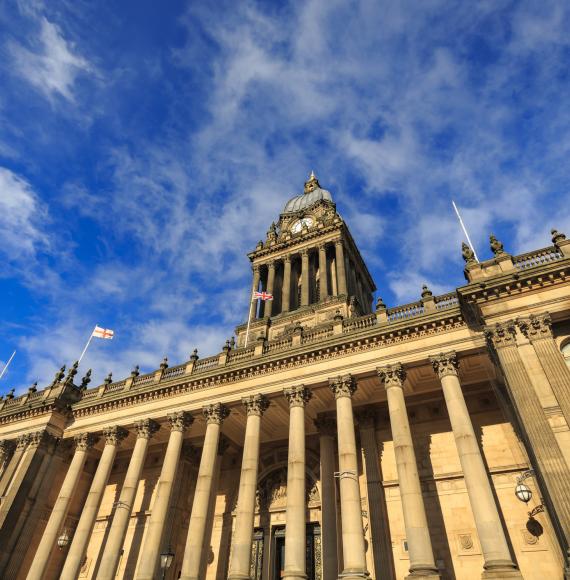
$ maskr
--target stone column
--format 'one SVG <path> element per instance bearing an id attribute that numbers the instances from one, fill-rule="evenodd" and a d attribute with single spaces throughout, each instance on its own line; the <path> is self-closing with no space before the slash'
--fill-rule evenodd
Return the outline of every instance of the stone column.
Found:
<path id="1" fill-rule="evenodd" d="M 268 263 L 268 269 L 267 292 L 272 295 L 274 290 L 275 272 L 275 262 Z M 273 300 L 269 300 L 265 302 L 265 316 L 269 317 L 272 315 L 273 305 Z"/>
<path id="2" fill-rule="evenodd" d="M 549 312 L 538 315 L 532 315 L 527 319 L 519 319 L 517 323 L 521 331 L 533 346 L 550 384 L 567 423 L 570 428 L 570 369 L 566 364 L 552 334 L 552 322 Z"/>
<path id="3" fill-rule="evenodd" d="M 28 437 L 27 435 L 22 435 L 17 438 L 16 443 L 5 441 L 4 464 L 2 475 L 0 479 L 0 497 L 4 496 L 11 479 L 27 445 Z M 12 446 L 12 451 L 9 451 L 9 446 Z M 0 506 L 2 501 L 0 500 Z"/>
<path id="4" fill-rule="evenodd" d="M 570 470 L 563 456 L 535 390 L 518 352 L 516 340 L 515 322 L 509 321 L 487 329 L 485 335 L 494 348 L 501 368 L 506 378 L 506 386 L 521 427 L 527 438 L 537 468 L 545 485 L 547 494 L 551 504 L 550 516 L 558 530 L 566 559 L 566 566 L 570 567 L 570 555 L 567 550 L 570 543 Z"/>
<path id="5" fill-rule="evenodd" d="M 89 450 L 98 439 L 91 434 L 83 433 L 74 437 L 75 449 L 74 455 L 51 513 L 38 548 L 27 576 L 27 580 L 42 580 L 45 576 L 46 569 L 59 535 L 63 530 L 63 526 L 72 500 L 77 489 Z"/>
<path id="6" fill-rule="evenodd" d="M 123 427 L 114 426 L 103 431 L 106 441 L 92 484 L 87 497 L 62 571 L 59 580 L 76 580 L 90 539 L 95 521 L 114 461 L 118 447 L 123 439 L 129 434 Z"/>
<path id="7" fill-rule="evenodd" d="M 142 471 L 146 458 L 150 438 L 159 428 L 159 424 L 149 418 L 134 423 L 134 427 L 137 433 L 137 438 L 121 490 L 119 498 L 115 505 L 115 512 L 110 527 L 110 531 L 106 542 L 97 576 L 101 580 L 112 580 L 116 575 L 121 553 Z"/>
<path id="8" fill-rule="evenodd" d="M 320 300 L 322 301 L 326 299 L 329 294 L 328 284 L 327 267 L 326 244 L 319 244 L 319 271 L 320 293 Z"/>
<path id="9" fill-rule="evenodd" d="M 347 295 L 347 285 L 345 263 L 344 251 L 343 244 L 342 240 L 337 240 L 335 243 L 336 261 L 337 281 L 338 295 Z"/>
<path id="10" fill-rule="evenodd" d="M 333 418 L 320 417 L 314 422 L 319 432 L 321 503 L 321 525 L 323 580 L 337 580 L 339 572 L 337 544 L 337 512 L 336 489 L 334 476 L 335 466 L 334 448 L 335 444 L 336 424 Z"/>
<path id="11" fill-rule="evenodd" d="M 0 440 L 0 483 L 3 474 L 5 471 L 9 463 L 9 461 L 14 451 L 15 446 L 12 440 Z"/>
<path id="12" fill-rule="evenodd" d="M 160 476 L 157 485 L 155 498 L 152 507 L 144 544 L 141 553 L 140 560 L 136 576 L 136 580 L 153 580 L 156 576 L 158 570 L 164 530 L 170 505 L 175 480 L 177 475 L 184 435 L 185 430 L 193 423 L 193 417 L 188 413 L 181 411 L 167 415 L 171 431 Z"/>
<path id="13" fill-rule="evenodd" d="M 228 580 L 250 580 L 251 553 L 259 460 L 261 418 L 269 403 L 266 397 L 262 395 L 252 395 L 241 400 L 246 408 L 247 418 L 236 515 L 235 529 L 233 535 Z"/>
<path id="14" fill-rule="evenodd" d="M 430 358 L 434 369 L 440 378 L 444 395 L 468 494 L 484 558 L 484 578 L 523 578 L 512 560 L 482 456 L 465 401 L 458 376 L 458 361 L 455 351 Z"/>
<path id="15" fill-rule="evenodd" d="M 301 251 L 301 259 L 302 263 L 301 272 L 301 306 L 305 306 L 309 305 L 309 254 L 307 249 Z"/>
<path id="16" fill-rule="evenodd" d="M 344 580 L 352 580 L 369 577 L 366 564 L 365 545 L 360 491 L 358 477 L 358 464 L 354 422 L 351 398 L 357 387 L 355 380 L 351 375 L 328 380 L 336 400 L 338 436 L 339 475 L 340 487 L 343 558 L 344 562 L 343 571 L 340 576 Z"/>
<path id="17" fill-rule="evenodd" d="M 374 565 L 374 573 L 376 580 L 393 580 L 395 572 L 393 558 L 393 552 L 389 528 L 389 523 L 385 495 L 380 467 L 380 461 L 376 439 L 376 412 L 369 408 L 358 413 L 358 421 L 363 457 L 364 470 L 366 475 L 371 546 Z"/>
<path id="18" fill-rule="evenodd" d="M 252 290 L 249 298 L 251 302 L 250 307 L 250 319 L 253 320 L 255 319 L 257 314 L 256 309 L 258 301 L 252 299 L 253 292 L 257 291 L 259 287 L 260 277 L 260 271 L 259 266 L 253 266 L 253 277 Z"/>
<path id="19" fill-rule="evenodd" d="M 291 279 L 291 256 L 288 255 L 283 258 L 284 268 L 284 272 L 282 290 L 282 312 L 284 313 L 290 311 L 290 301 Z"/>
<path id="20" fill-rule="evenodd" d="M 384 383 L 386 389 L 391 428 L 393 439 L 400 493 L 410 561 L 410 576 L 419 576 L 423 578 L 440 578 L 439 573 L 435 564 L 415 455 L 405 402 L 403 390 L 403 383 L 405 379 L 405 372 L 401 364 L 397 364 L 377 369 L 380 378 Z"/>
<path id="21" fill-rule="evenodd" d="M 305 519 L 306 507 L 305 438 L 305 418 L 304 407 L 311 397 L 311 393 L 309 389 L 302 385 L 285 389 L 284 394 L 289 403 L 290 411 L 287 486 L 286 524 L 285 549 L 285 559 L 283 579 L 296 580 L 306 579 L 306 523 Z"/>
<path id="22" fill-rule="evenodd" d="M 223 421 L 229 414 L 229 410 L 221 402 L 204 407 L 203 412 L 207 425 L 191 514 L 181 574 L 181 580 L 199 580 L 200 567 L 206 533 L 206 525 L 216 463 L 221 425 Z"/>

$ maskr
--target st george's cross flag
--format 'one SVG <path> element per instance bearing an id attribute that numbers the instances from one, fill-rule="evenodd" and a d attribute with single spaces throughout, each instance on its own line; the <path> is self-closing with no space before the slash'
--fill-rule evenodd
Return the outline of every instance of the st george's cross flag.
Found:
<path id="1" fill-rule="evenodd" d="M 105 329 L 95 325 L 95 329 L 93 331 L 92 336 L 97 338 L 108 339 L 113 339 L 114 335 L 114 331 L 109 329 Z"/>
<path id="2" fill-rule="evenodd" d="M 273 300 L 273 295 L 267 292 L 263 291 L 262 292 L 254 291 L 253 296 L 254 299 L 260 299 L 264 301 Z"/>

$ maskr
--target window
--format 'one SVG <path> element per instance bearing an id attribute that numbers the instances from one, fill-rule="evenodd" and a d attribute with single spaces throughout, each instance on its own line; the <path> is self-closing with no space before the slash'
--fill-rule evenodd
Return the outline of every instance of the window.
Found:
<path id="1" fill-rule="evenodd" d="M 567 365 L 570 367 L 570 342 L 567 342 L 561 349 L 564 359 Z"/>

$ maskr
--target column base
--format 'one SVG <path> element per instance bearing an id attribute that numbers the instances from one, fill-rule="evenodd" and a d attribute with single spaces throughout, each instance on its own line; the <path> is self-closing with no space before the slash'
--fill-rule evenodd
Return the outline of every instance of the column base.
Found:
<path id="1" fill-rule="evenodd" d="M 368 580 L 372 580 L 368 571 L 366 570 L 362 570 L 346 569 L 338 576 L 338 580 L 362 580 L 363 578 Z"/>
<path id="2" fill-rule="evenodd" d="M 518 569 L 507 568 L 484 570 L 482 574 L 482 579 L 487 580 L 518 579 L 523 580 L 523 577 L 521 573 Z"/>
<path id="3" fill-rule="evenodd" d="M 307 580 L 307 577 L 308 578 L 306 573 L 302 571 L 289 571 L 285 570 L 283 573 L 282 579 L 285 580 Z"/>

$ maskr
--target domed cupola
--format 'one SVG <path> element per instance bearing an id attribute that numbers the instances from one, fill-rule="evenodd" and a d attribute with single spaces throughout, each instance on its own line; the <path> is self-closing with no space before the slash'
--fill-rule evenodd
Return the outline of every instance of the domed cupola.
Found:
<path id="1" fill-rule="evenodd" d="M 305 184 L 304 189 L 304 193 L 289 200 L 285 206 L 283 213 L 294 213 L 307 208 L 322 200 L 326 200 L 332 203 L 332 197 L 330 192 L 321 188 L 314 172 L 311 172 L 309 179 Z"/>

